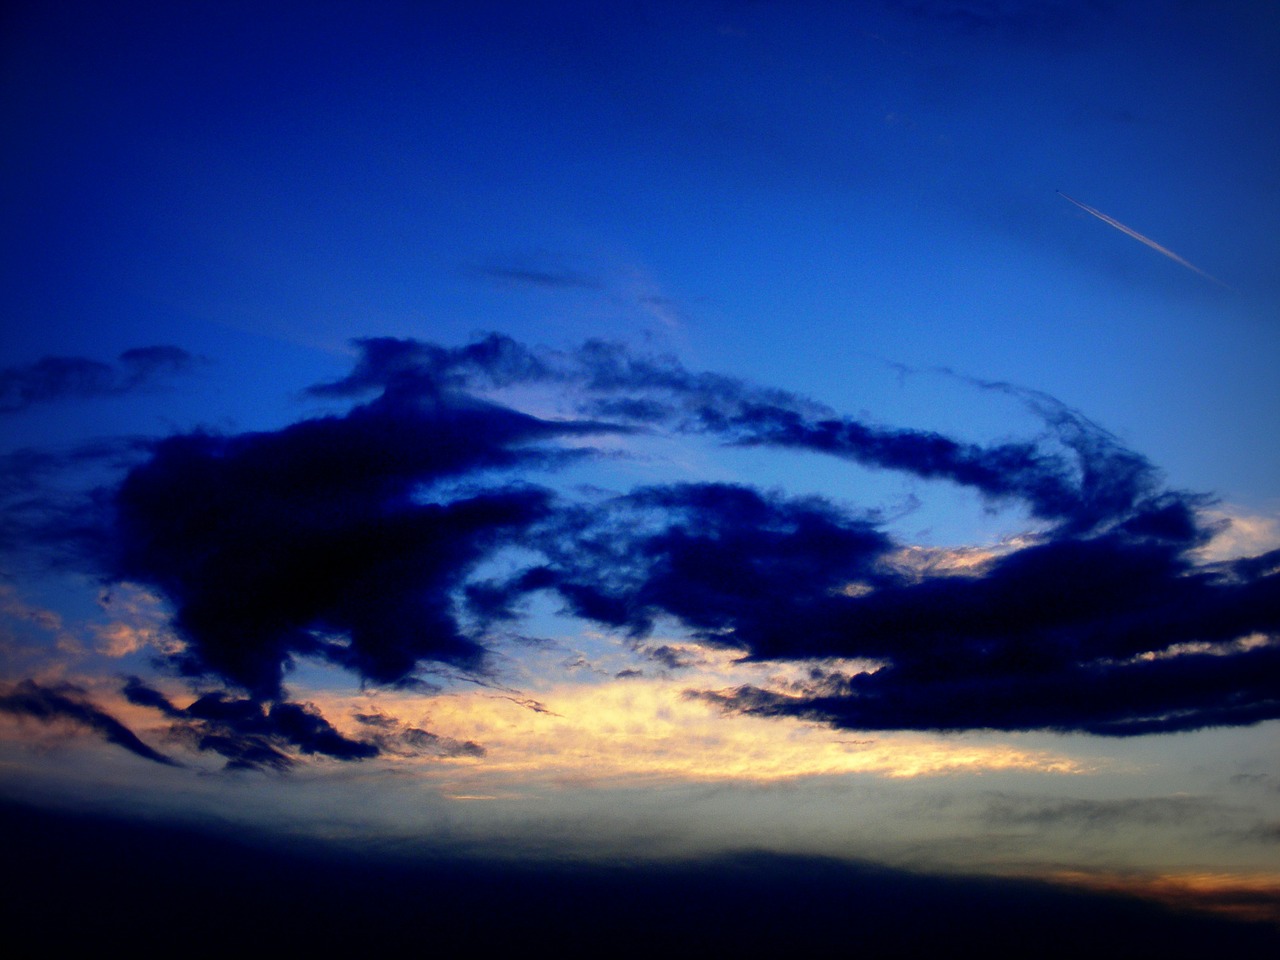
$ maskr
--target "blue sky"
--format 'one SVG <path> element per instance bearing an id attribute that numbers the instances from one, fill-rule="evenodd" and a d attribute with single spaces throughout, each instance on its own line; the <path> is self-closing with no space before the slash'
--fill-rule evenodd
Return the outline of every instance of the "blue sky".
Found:
<path id="1" fill-rule="evenodd" d="M 1056 878 L 1101 889 L 1123 874 L 1133 891 L 1243 889 L 1278 916 L 1274 549 L 1280 546 L 1280 389 L 1273 368 L 1280 351 L 1280 15 L 1267 3 L 887 1 L 876 3 L 18 5 L 4 32 L 2 447 L 7 467 L 0 612 L 4 795 L 209 818 L 237 796 L 244 823 L 304 829 L 488 842 L 519 837 L 519 849 L 820 852 L 928 869 Z M 967 657 L 1062 657 L 1058 642 L 1094 651 L 1011 692 L 987 684 L 949 714 L 900 674 L 932 665 L 943 683 L 995 682 Z"/>

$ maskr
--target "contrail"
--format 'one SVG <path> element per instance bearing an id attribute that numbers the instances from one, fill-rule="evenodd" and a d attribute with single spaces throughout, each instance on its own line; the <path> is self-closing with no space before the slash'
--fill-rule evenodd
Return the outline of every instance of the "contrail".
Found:
<path id="1" fill-rule="evenodd" d="M 1059 190 L 1055 192 L 1075 205 L 1106 223 L 1216 284 L 1226 289 L 1231 289 L 1227 284 L 1192 264 L 1172 251 L 1096 209 L 1073 198 Z"/>

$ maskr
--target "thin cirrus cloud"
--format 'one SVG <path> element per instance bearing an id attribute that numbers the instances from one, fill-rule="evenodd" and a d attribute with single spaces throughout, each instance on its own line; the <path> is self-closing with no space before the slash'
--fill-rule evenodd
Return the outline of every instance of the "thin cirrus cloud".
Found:
<path id="1" fill-rule="evenodd" d="M 487 280 L 505 286 L 531 287 L 552 290 L 597 290 L 603 287 L 601 280 L 593 276 L 564 268 L 539 266 L 520 262 L 502 262 L 494 261 L 473 267 L 477 275 Z"/>
<path id="2" fill-rule="evenodd" d="M 732 714 L 802 718 L 840 728 L 875 730 L 1047 730 L 1124 736 L 1253 723 L 1280 715 L 1280 551 L 1212 563 L 1198 554 L 1215 529 L 1202 518 L 1206 497 L 1163 488 L 1156 467 L 1095 424 L 1051 398 L 1005 386 L 1044 419 L 1051 439 L 980 445 L 936 433 L 871 424 L 797 395 L 596 342 L 568 352 L 536 350 L 494 334 L 456 349 L 414 340 L 366 339 L 348 376 L 311 388 L 315 396 L 353 404 L 343 413 L 307 419 L 275 431 L 227 435 L 198 432 L 161 438 L 106 499 L 99 534 L 80 547 L 99 575 L 152 588 L 169 602 L 183 649 L 167 657 L 177 674 L 227 687 L 182 709 L 135 683 L 129 698 L 164 714 L 231 764 L 282 768 L 300 752 L 355 759 L 384 753 L 376 738 L 346 739 L 315 710 L 289 701 L 285 674 L 300 657 L 320 658 L 372 685 L 412 687 L 421 668 L 442 665 L 480 675 L 493 669 L 491 647 L 536 595 L 553 599 L 568 614 L 636 641 L 674 623 L 692 642 L 752 660 L 813 665 L 800 683 L 689 690 L 686 695 Z M 640 433 L 674 434 L 773 451 L 801 450 L 971 488 L 991 502 L 1023 506 L 1046 530 L 965 570 L 903 567 L 905 544 L 878 522 L 820 496 L 785 495 L 740 484 L 674 483 L 585 498 L 548 485 L 556 467 L 600 455 L 591 439 Z M 504 405 L 493 397 L 514 386 L 550 389 L 574 415 L 548 421 Z M 485 561 L 514 545 L 525 559 L 498 572 Z M 838 663 L 873 660 L 876 668 L 849 673 Z"/>

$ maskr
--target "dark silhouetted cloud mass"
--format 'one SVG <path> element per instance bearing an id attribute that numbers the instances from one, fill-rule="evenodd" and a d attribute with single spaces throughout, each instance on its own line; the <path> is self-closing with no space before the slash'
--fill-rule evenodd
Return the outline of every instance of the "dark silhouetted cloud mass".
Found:
<path id="1" fill-rule="evenodd" d="M 340 416 L 304 421 L 277 432 L 221 436 L 189 433 L 159 442 L 151 459 L 131 472 L 116 494 L 115 554 L 108 559 L 115 576 L 157 586 L 176 606 L 175 626 L 192 647 L 182 666 L 192 674 L 211 672 L 257 695 L 275 698 L 291 656 L 319 655 L 376 683 L 405 682 L 421 659 L 477 667 L 484 647 L 460 628 L 451 610 L 451 593 L 488 550 L 510 540 L 548 511 L 547 492 L 500 482 L 479 493 L 444 503 L 422 502 L 417 495 L 433 481 L 555 459 L 557 452 L 526 445 L 539 439 L 588 429 L 584 424 L 551 424 L 504 408 L 443 396 L 406 398 L 389 390 L 381 399 Z"/>
<path id="2" fill-rule="evenodd" d="M 114 491 L 97 562 L 110 578 L 148 584 L 169 599 L 186 650 L 172 662 L 182 674 L 224 682 L 236 695 L 207 695 L 181 712 L 133 686 L 130 697 L 164 712 L 232 765 L 281 767 L 293 752 L 354 759 L 386 750 L 467 751 L 476 745 L 440 743 L 424 732 L 378 730 L 368 741 L 347 741 L 313 710 L 288 702 L 285 674 L 298 657 L 319 657 L 372 684 L 410 684 L 430 662 L 484 673 L 493 627 L 519 618 L 526 597 L 548 595 L 577 617 L 641 639 L 663 622 L 704 644 L 735 649 L 748 659 L 813 662 L 808 685 L 690 692 L 732 712 L 804 718 L 855 729 L 1039 729 L 1130 735 L 1252 723 L 1280 715 L 1280 553 L 1208 565 L 1196 553 L 1214 531 L 1200 518 L 1206 497 L 1163 488 L 1157 468 L 1099 426 L 1050 397 L 1001 383 L 975 384 L 1017 398 L 1045 422 L 1044 438 L 988 445 L 846 417 L 810 399 L 596 341 L 571 352 L 541 351 L 495 334 L 460 347 L 385 338 L 358 340 L 358 357 L 348 376 L 311 388 L 313 397 L 357 405 L 272 432 L 179 435 L 160 440 Z M 570 460 L 602 456 L 583 437 L 667 433 L 779 451 L 801 450 L 971 488 L 995 505 L 1019 505 L 1043 526 L 1041 532 L 962 571 L 914 567 L 875 513 L 859 515 L 820 496 L 794 496 L 740 484 L 680 483 L 586 497 L 528 481 Z M 551 390 L 569 418 L 541 419 L 497 402 L 493 392 L 516 385 Z M 481 574 L 484 562 L 512 544 L 522 547 L 523 562 Z M 822 664 L 833 657 L 867 663 L 862 672 L 842 672 Z"/>

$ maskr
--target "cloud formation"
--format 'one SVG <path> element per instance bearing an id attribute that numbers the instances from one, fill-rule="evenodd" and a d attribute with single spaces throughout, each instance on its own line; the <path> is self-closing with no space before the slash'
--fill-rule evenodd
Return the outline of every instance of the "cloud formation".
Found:
<path id="1" fill-rule="evenodd" d="M 88 398 L 121 395 L 149 386 L 165 375 L 185 371 L 196 362 L 191 353 L 174 346 L 158 345 L 129 349 L 120 355 L 115 365 L 83 357 L 65 356 L 49 356 L 27 365 L 0 369 L 0 413 L 17 413 L 37 404 L 71 398 Z"/>
<path id="2" fill-rule="evenodd" d="M 280 700 L 267 704 L 251 698 L 233 698 L 219 692 L 205 694 L 185 708 L 179 708 L 160 693 L 135 677 L 128 680 L 123 692 L 131 703 L 156 709 L 173 722 L 169 732 L 170 737 L 200 751 L 212 752 L 226 758 L 226 769 L 258 769 L 287 770 L 296 763 L 292 754 L 321 755 L 340 760 L 360 760 L 376 756 L 381 752 L 378 745 L 342 736 L 313 706 Z"/>
<path id="3" fill-rule="evenodd" d="M 541 439 L 591 431 L 589 423 L 547 423 L 519 412 L 440 392 L 387 390 L 380 399 L 338 416 L 303 421 L 276 432 L 220 436 L 196 432 L 159 441 L 149 461 L 132 470 L 115 494 L 112 546 L 106 560 L 115 578 L 154 586 L 176 606 L 175 627 L 190 646 L 180 666 L 191 675 L 212 673 L 258 696 L 277 698 L 286 666 L 298 655 L 317 655 L 379 685 L 405 682 L 422 659 L 476 668 L 483 660 L 484 646 L 461 629 L 452 610 L 452 594 L 485 553 L 517 537 L 548 510 L 548 492 L 500 479 L 481 492 L 443 502 L 424 502 L 419 495 L 434 482 L 544 464 L 567 455 L 533 443 Z"/>
<path id="4" fill-rule="evenodd" d="M 158 441 L 112 493 L 96 563 L 108 578 L 147 585 L 169 600 L 185 650 L 170 661 L 182 674 L 225 683 L 229 691 L 175 716 L 158 700 L 148 704 L 197 730 L 205 749 L 217 749 L 222 735 L 278 738 L 295 751 L 360 755 L 322 719 L 287 700 L 286 673 L 299 657 L 319 657 L 374 685 L 415 683 L 421 667 L 435 663 L 482 674 L 490 646 L 536 593 L 553 598 L 571 615 L 639 641 L 661 626 L 752 660 L 811 662 L 808 681 L 775 688 L 748 686 L 690 693 L 738 714 L 800 717 L 854 730 L 1043 729 L 1125 736 L 1251 723 L 1280 716 L 1280 551 L 1210 564 L 1200 551 L 1216 528 L 1202 519 L 1206 497 L 1163 488 L 1155 466 L 1084 416 L 1045 395 L 994 382 L 978 385 L 1015 397 L 1043 420 L 1045 437 L 987 445 L 846 416 L 808 398 L 593 341 L 571 352 L 538 350 L 495 334 L 459 347 L 385 338 L 361 340 L 351 373 L 310 389 L 313 396 L 354 406 L 270 432 L 178 435 Z M 656 484 L 619 493 L 586 495 L 530 482 L 570 461 L 601 456 L 592 437 L 669 433 L 776 451 L 801 450 L 973 489 L 993 504 L 1022 506 L 1044 529 L 974 562 L 918 564 L 872 512 L 860 514 L 826 499 L 720 483 Z M 498 401 L 513 386 L 553 393 L 559 419 L 539 418 Z M 271 767 L 273 754 L 232 755 L 229 761 Z M 487 564 L 509 547 L 519 547 L 520 561 Z M 834 659 L 868 664 L 860 673 L 828 665 Z"/>
<path id="5" fill-rule="evenodd" d="M 602 281 L 592 276 L 563 268 L 548 268 L 515 263 L 499 263 L 495 262 L 474 268 L 479 276 L 505 286 L 521 286 L 555 290 L 594 290 L 603 287 Z"/>
<path id="6" fill-rule="evenodd" d="M 47 687 L 28 679 L 9 686 L 0 696 L 0 711 L 19 717 L 34 719 L 46 724 L 65 723 L 94 732 L 105 740 L 141 757 L 162 765 L 181 766 L 178 762 L 155 750 L 142 741 L 120 721 L 91 702 L 83 689 L 70 684 L 60 684 L 55 687 Z"/>

